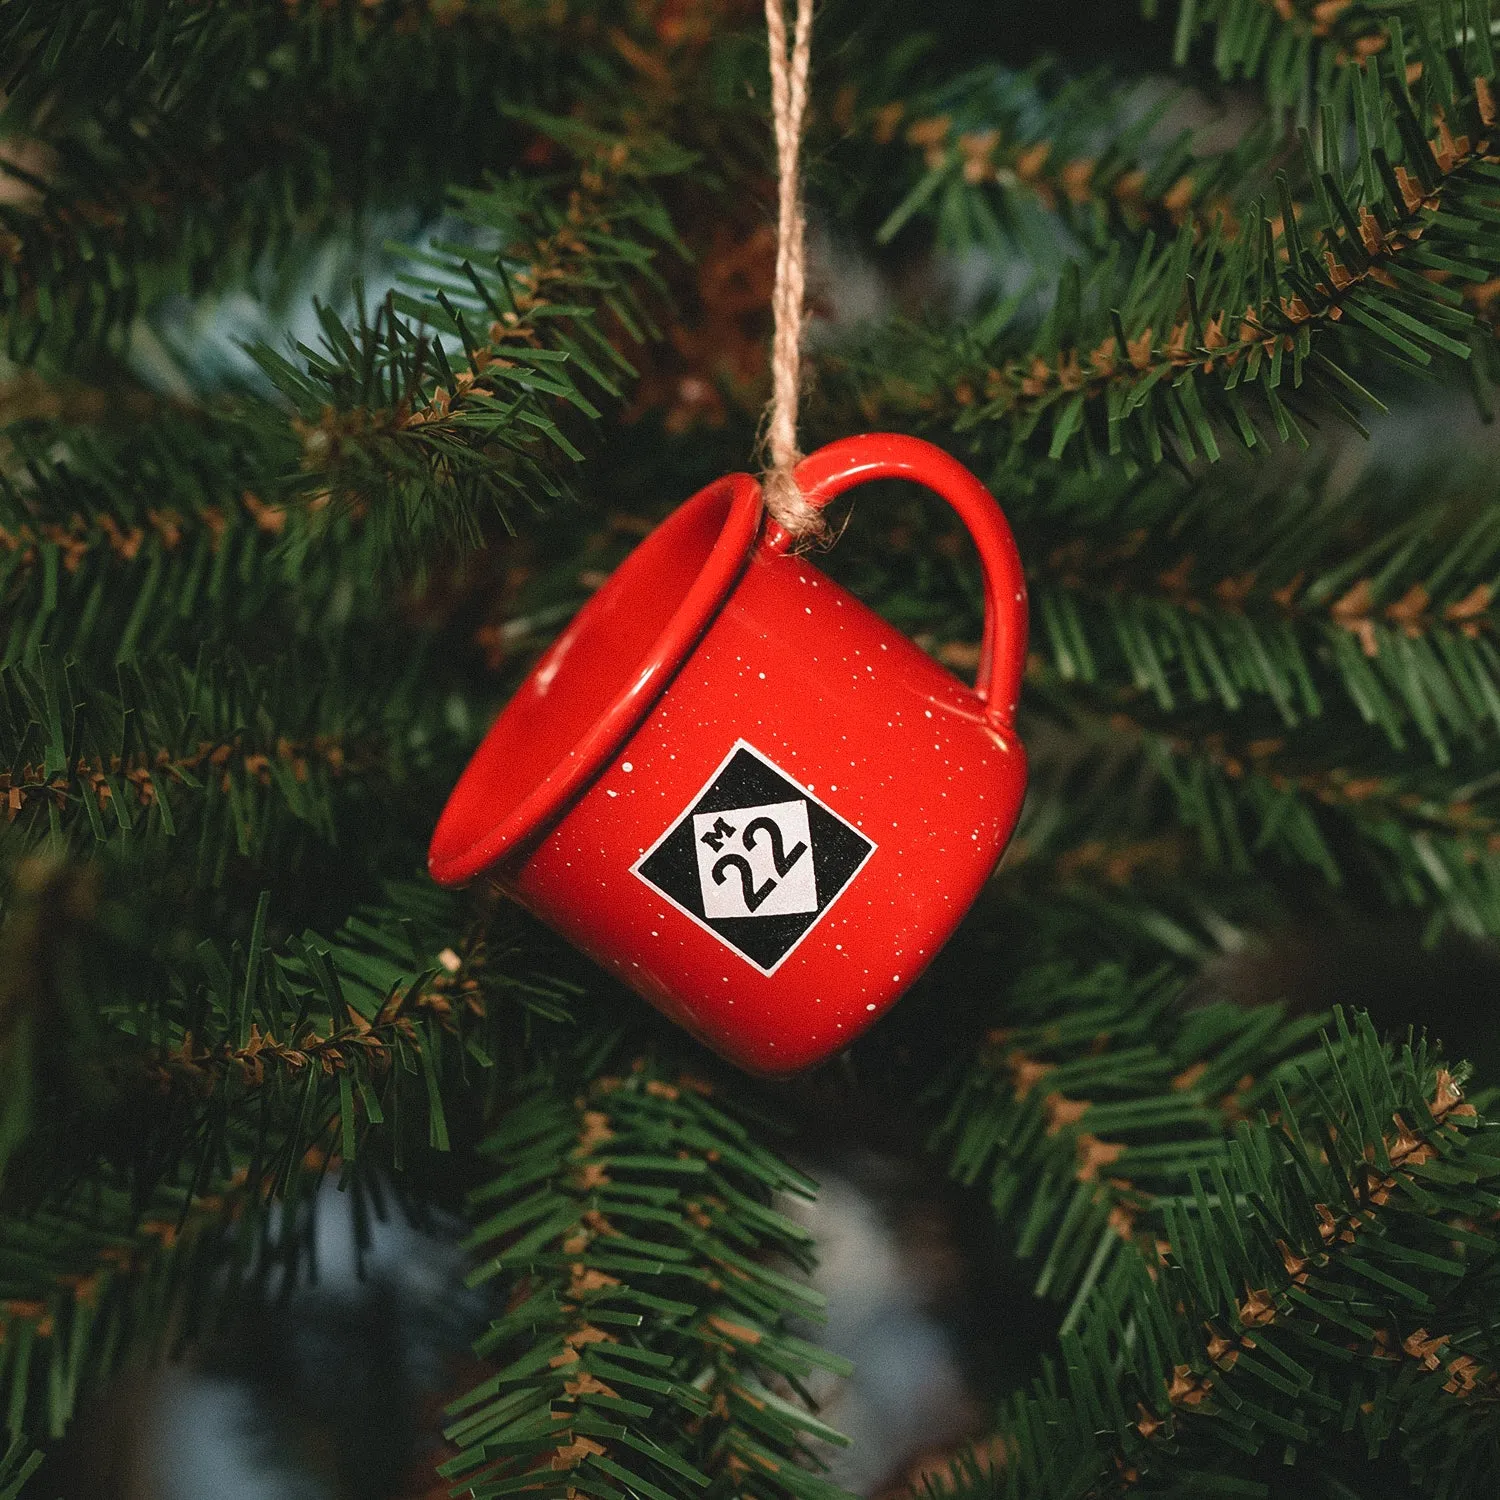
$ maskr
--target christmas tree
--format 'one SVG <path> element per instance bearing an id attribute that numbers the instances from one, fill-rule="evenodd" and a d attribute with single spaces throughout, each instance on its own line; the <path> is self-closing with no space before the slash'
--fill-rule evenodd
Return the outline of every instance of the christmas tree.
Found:
<path id="1" fill-rule="evenodd" d="M 769 378 L 778 190 L 763 8 L 750 0 L 13 0 L 0 5 L 0 793 L 0 1499 L 60 1493 L 72 1434 L 125 1371 L 268 1326 L 276 1300 L 311 1276 L 317 1213 L 339 1191 L 358 1225 L 459 1214 L 484 1328 L 413 1445 L 406 1492 L 601 1500 L 828 1499 L 815 1296 L 802 1276 L 819 1248 L 785 1205 L 815 1192 L 797 1145 L 834 1118 L 890 1117 L 954 1188 L 1033 1335 L 974 1442 L 916 1482 L 937 1497 L 1490 1495 L 1500 1483 L 1500 1129 L 1490 1121 L 1500 1046 L 1474 975 L 1500 925 L 1500 530 L 1488 420 L 1500 378 L 1500 16 L 1483 0 L 1146 0 L 1144 12 L 1085 0 L 1021 13 L 972 0 L 820 7 L 803 160 L 811 264 L 800 434 L 805 448 L 870 429 L 922 436 L 968 465 L 1005 508 L 1027 570 L 1032 635 L 1018 725 L 1032 764 L 1027 805 L 1006 858 L 951 944 L 890 1016 L 812 1076 L 759 1081 L 720 1061 L 483 882 L 449 891 L 427 878 L 427 839 L 466 760 L 539 653 L 653 525 L 716 475 L 754 467 Z M 977 563 L 953 516 L 915 488 L 886 484 L 835 518 L 836 545 L 806 554 L 961 676 L 976 667 L 983 608 Z"/>

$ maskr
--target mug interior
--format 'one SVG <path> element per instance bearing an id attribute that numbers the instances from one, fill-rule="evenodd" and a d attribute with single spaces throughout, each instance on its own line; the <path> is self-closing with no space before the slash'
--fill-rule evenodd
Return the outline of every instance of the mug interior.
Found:
<path id="1" fill-rule="evenodd" d="M 630 695 L 659 653 L 661 640 L 720 541 L 737 493 L 732 484 L 722 481 L 697 494 L 653 530 L 606 581 L 542 657 L 494 723 L 461 778 L 441 818 L 433 843 L 434 873 L 485 841 L 574 756 L 605 716 Z"/>

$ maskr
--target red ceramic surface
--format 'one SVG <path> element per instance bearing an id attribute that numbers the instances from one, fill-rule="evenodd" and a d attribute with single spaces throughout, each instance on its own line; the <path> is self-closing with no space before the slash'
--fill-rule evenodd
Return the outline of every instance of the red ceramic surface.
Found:
<path id="1" fill-rule="evenodd" d="M 429 869 L 445 885 L 484 874 L 722 1055 L 755 1072 L 785 1075 L 835 1053 L 878 1018 L 927 966 L 975 898 L 1011 835 L 1025 789 L 1025 756 L 1012 724 L 1025 653 L 1026 601 L 1020 562 L 1001 510 L 978 480 L 944 451 L 914 438 L 875 434 L 840 440 L 805 458 L 797 473 L 804 494 L 818 506 L 865 480 L 902 477 L 930 487 L 954 506 L 975 538 L 988 604 L 977 689 L 967 687 L 814 566 L 763 513 L 753 477 L 729 475 L 696 494 L 647 537 L 548 650 L 491 728 L 450 798 L 431 842 Z"/>

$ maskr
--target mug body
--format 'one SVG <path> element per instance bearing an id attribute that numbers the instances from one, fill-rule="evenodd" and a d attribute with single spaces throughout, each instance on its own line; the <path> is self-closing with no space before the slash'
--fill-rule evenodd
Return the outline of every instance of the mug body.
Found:
<path id="1" fill-rule="evenodd" d="M 969 908 L 1000 855 L 1018 816 L 1026 781 L 1024 753 L 1011 724 L 1025 656 L 1025 581 L 1004 516 L 979 481 L 948 454 L 917 439 L 872 433 L 827 445 L 798 465 L 797 485 L 814 506 L 869 478 L 910 478 L 944 496 L 973 536 L 986 586 L 986 617 L 977 688 L 968 688 L 814 566 L 764 514 L 759 485 L 749 474 L 728 475 L 680 506 L 631 553 L 544 654 L 484 736 L 443 810 L 428 853 L 431 875 L 450 886 L 483 874 L 725 1057 L 760 1074 L 787 1074 L 836 1053 L 878 1018 L 927 966 Z"/>
<path id="2" fill-rule="evenodd" d="M 831 1055 L 875 1021 L 924 969 L 973 902 L 1015 825 L 1026 782 L 1020 741 L 990 717 L 971 691 L 806 559 L 756 546 L 718 612 L 659 697 L 578 799 L 526 855 L 491 871 L 511 895 L 721 1054 L 756 1073 L 785 1074 Z"/>

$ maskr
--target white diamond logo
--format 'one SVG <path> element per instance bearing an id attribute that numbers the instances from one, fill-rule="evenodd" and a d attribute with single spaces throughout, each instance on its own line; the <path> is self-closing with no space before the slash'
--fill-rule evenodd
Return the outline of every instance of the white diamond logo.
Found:
<path id="1" fill-rule="evenodd" d="M 760 917 L 816 912 L 818 904 L 806 800 L 789 801 L 694 815 L 692 828 L 705 918 Z"/>
<path id="2" fill-rule="evenodd" d="M 742 740 L 737 741 L 700 789 L 631 870 L 682 915 L 709 932 L 765 974 L 772 975 L 831 908 L 875 852 L 874 842 L 759 750 Z"/>

